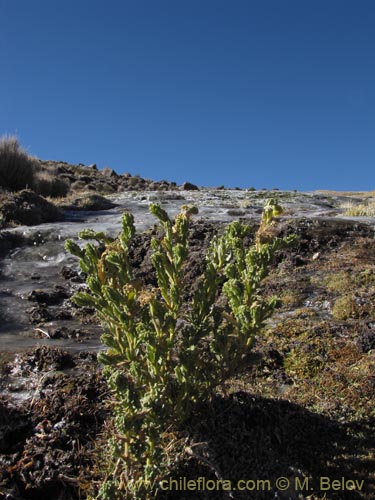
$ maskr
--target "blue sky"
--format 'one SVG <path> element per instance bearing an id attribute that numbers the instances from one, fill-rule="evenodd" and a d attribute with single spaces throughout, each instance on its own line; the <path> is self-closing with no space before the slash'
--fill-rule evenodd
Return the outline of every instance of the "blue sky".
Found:
<path id="1" fill-rule="evenodd" d="M 375 189 L 375 2 L 370 0 L 159 0 L 0 0 L 0 43 L 2 75 L 0 79 L 0 134 L 17 134 L 29 152 L 41 158 L 111 167 L 120 172 L 129 172 L 157 180 L 190 181 L 200 185 L 292 189 Z"/>

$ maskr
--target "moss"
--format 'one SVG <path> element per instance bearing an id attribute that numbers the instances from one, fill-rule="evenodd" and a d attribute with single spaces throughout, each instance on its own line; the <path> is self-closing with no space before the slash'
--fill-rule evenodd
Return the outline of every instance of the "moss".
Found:
<path id="1" fill-rule="evenodd" d="M 361 297 L 359 294 L 349 293 L 338 298 L 335 302 L 332 309 L 332 315 L 335 319 L 339 320 L 356 319 L 367 317 L 374 314 L 373 296 L 369 301 L 369 297 Z"/>
<path id="2" fill-rule="evenodd" d="M 349 272 L 344 271 L 340 271 L 329 276 L 325 281 L 325 285 L 328 290 L 332 292 L 337 292 L 342 293 L 346 292 L 353 287 L 353 281 Z"/>
<path id="3" fill-rule="evenodd" d="M 304 297 L 304 295 L 298 290 L 288 289 L 283 292 L 280 296 L 281 301 L 284 306 L 289 307 L 296 307 L 301 305 L 303 301 Z"/>
<path id="4" fill-rule="evenodd" d="M 326 350 L 325 343 L 318 338 L 318 339 L 311 338 L 309 334 L 304 333 L 294 347 L 285 356 L 283 365 L 285 372 L 289 377 L 298 379 L 313 378 L 324 369 Z"/>
<path id="5" fill-rule="evenodd" d="M 357 290 L 357 292 L 359 288 L 364 288 L 375 285 L 375 271 L 373 267 L 368 267 L 364 270 L 348 271 L 339 271 L 332 274 L 327 277 L 324 282 L 327 289 L 331 292 L 346 293 L 350 290 Z"/>

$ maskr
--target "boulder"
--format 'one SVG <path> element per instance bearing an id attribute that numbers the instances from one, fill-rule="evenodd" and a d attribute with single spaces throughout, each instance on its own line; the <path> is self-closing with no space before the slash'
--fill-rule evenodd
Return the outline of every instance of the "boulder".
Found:
<path id="1" fill-rule="evenodd" d="M 62 205 L 62 208 L 70 210 L 93 210 L 91 211 L 107 210 L 116 207 L 117 205 L 111 201 L 104 197 L 96 194 L 89 193 L 85 195 L 74 198 L 67 204 Z"/>
<path id="2" fill-rule="evenodd" d="M 62 220 L 64 216 L 61 210 L 41 196 L 30 190 L 23 190 L 16 194 L 8 194 L 5 200 L 3 200 L 0 206 L 0 217 L 4 228 L 10 225 L 36 225 L 47 222 L 54 222 Z"/>
<path id="3" fill-rule="evenodd" d="M 103 176 L 108 177 L 118 177 L 118 174 L 112 169 L 108 167 L 105 167 L 101 172 Z"/>
<path id="4" fill-rule="evenodd" d="M 27 241 L 23 235 L 12 232 L 2 231 L 0 234 L 0 256 L 5 255 L 8 251 L 27 243 Z"/>
<path id="5" fill-rule="evenodd" d="M 186 182 L 182 184 L 181 189 L 184 190 L 199 190 L 198 186 L 195 185 L 189 182 Z"/>

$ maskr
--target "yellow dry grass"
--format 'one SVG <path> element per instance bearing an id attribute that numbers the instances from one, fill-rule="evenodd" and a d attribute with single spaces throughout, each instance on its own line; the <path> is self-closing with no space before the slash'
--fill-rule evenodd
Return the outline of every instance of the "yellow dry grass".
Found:
<path id="1" fill-rule="evenodd" d="M 375 217 L 375 200 L 370 200 L 372 201 L 367 201 L 363 203 L 355 203 L 351 201 L 346 202 L 341 205 L 341 208 L 344 209 L 344 215 L 351 216 L 360 216 Z"/>
<path id="2" fill-rule="evenodd" d="M 360 198 L 375 198 L 375 190 L 369 191 L 345 191 L 325 190 L 317 190 L 314 192 L 324 194 L 324 195 L 339 196 L 355 197 Z"/>

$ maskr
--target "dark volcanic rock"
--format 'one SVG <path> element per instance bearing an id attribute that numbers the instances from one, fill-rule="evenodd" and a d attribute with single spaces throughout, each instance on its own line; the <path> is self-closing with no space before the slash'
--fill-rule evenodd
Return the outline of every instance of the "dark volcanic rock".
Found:
<path id="1" fill-rule="evenodd" d="M 356 341 L 357 345 L 361 351 L 361 352 L 366 353 L 370 351 L 375 349 L 375 323 L 371 322 L 366 325 L 358 335 Z"/>
<path id="2" fill-rule="evenodd" d="M 189 182 L 186 182 L 182 184 L 181 189 L 190 191 L 193 190 L 199 190 L 198 186 L 195 185 Z"/>
<path id="3" fill-rule="evenodd" d="M 54 319 L 54 316 L 53 316 L 51 311 L 43 304 L 38 304 L 38 306 L 36 306 L 26 311 L 28 313 L 29 317 L 31 323 L 36 325 L 41 324 Z"/>
<path id="4" fill-rule="evenodd" d="M 63 266 L 60 272 L 61 275 L 64 279 L 79 283 L 84 283 L 86 277 L 84 273 L 82 272 L 67 266 Z"/>
<path id="5" fill-rule="evenodd" d="M 14 248 L 22 245 L 26 243 L 25 239 L 22 235 L 10 232 L 4 231 L 0 233 L 0 255 L 3 255 Z"/>
<path id="6" fill-rule="evenodd" d="M 60 303 L 63 299 L 68 297 L 70 295 L 61 287 L 57 287 L 56 290 L 50 292 L 38 289 L 33 290 L 29 294 L 27 298 L 30 301 L 52 305 Z"/>

